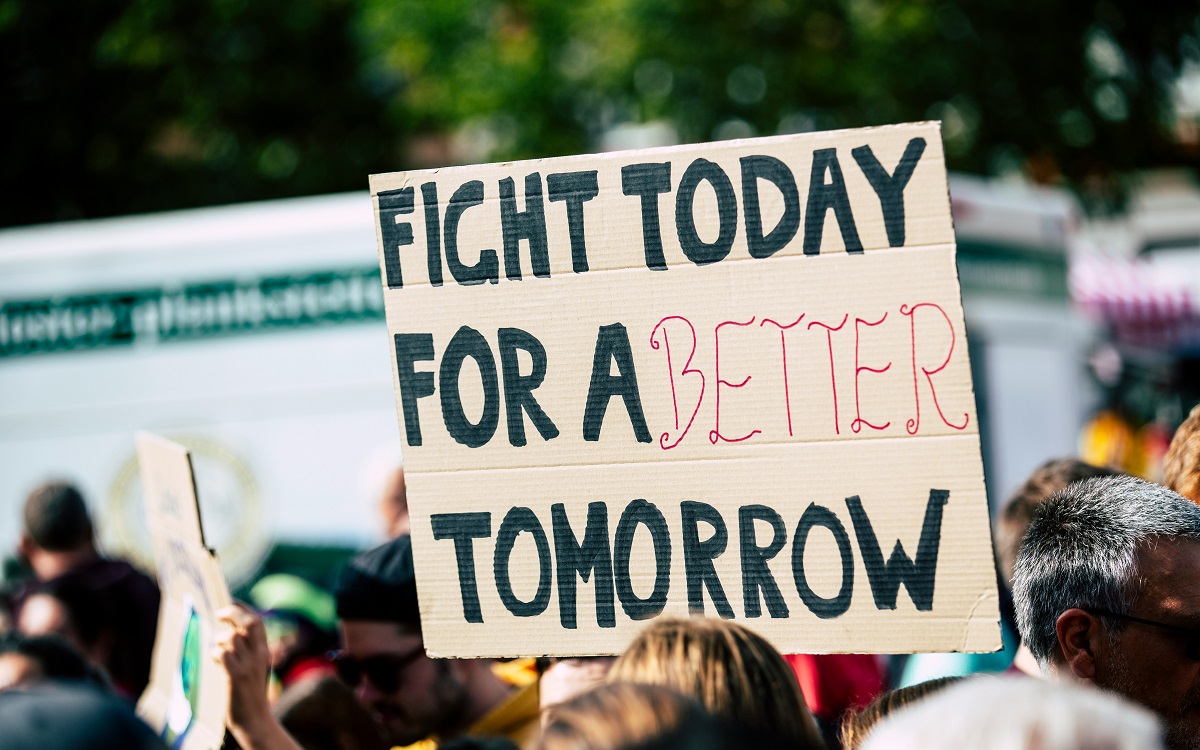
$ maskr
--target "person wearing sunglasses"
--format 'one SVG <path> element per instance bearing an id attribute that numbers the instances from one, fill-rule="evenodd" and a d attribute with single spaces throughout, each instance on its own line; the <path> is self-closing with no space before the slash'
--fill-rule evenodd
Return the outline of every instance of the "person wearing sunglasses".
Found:
<path id="1" fill-rule="evenodd" d="M 1013 591 L 1018 629 L 1046 677 L 1086 683 L 1116 693 L 1159 714 L 1166 728 L 1165 745 L 1170 750 L 1200 749 L 1200 507 L 1167 488 L 1125 476 L 1088 479 L 1068 486 L 1041 506 L 1023 538 L 1016 558 Z"/>
<path id="2" fill-rule="evenodd" d="M 464 736 L 503 736 L 523 747 L 531 747 L 538 733 L 538 699 L 536 682 L 519 689 L 499 678 L 488 659 L 432 659 L 426 655 L 422 637 L 410 540 L 406 534 L 354 557 L 341 573 L 335 587 L 337 613 L 344 649 L 331 655 L 337 673 L 371 715 L 389 746 L 432 748 L 444 740 Z M 247 610 L 234 607 L 219 613 L 226 627 L 217 637 L 217 658 L 225 665 L 231 680 L 230 730 L 245 750 L 289 750 L 296 747 L 272 716 L 261 687 L 265 683 L 269 660 L 261 618 Z"/>

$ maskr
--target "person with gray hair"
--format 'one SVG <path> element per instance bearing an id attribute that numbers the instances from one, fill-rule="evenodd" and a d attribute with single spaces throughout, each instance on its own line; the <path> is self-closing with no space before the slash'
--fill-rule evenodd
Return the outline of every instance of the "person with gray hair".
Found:
<path id="1" fill-rule="evenodd" d="M 1160 723 L 1153 714 L 1116 696 L 1063 683 L 1056 683 L 1025 677 L 980 677 L 968 679 L 886 718 L 868 734 L 861 750 L 1065 750 L 1162 750 Z"/>
<path id="2" fill-rule="evenodd" d="M 1047 677 L 1090 684 L 1119 694 L 1159 714 L 1166 728 L 1165 743 L 1170 750 L 1200 749 L 1200 508 L 1171 490 L 1135 478 L 1122 476 L 1090 479 L 1073 484 L 1050 499 L 1039 510 L 1024 537 L 1016 560 L 1013 591 L 1018 630 Z"/>

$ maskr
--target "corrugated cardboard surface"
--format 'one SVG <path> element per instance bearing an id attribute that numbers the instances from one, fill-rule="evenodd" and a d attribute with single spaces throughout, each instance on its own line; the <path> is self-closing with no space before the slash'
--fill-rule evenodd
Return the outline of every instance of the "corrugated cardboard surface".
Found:
<path id="1" fill-rule="evenodd" d="M 137 439 L 147 518 L 154 546 L 162 596 L 150 683 L 139 701 L 138 713 L 163 736 L 170 717 L 193 716 L 178 746 L 184 750 L 213 750 L 222 746 L 229 694 L 228 678 L 223 668 L 211 658 L 216 623 L 215 612 L 231 603 L 228 587 L 212 552 L 205 546 L 190 456 L 185 447 L 148 433 L 139 433 Z M 184 694 L 181 675 L 186 631 L 192 611 L 199 618 L 200 636 L 198 676 L 191 700 Z M 178 729 L 182 726 L 178 718 L 171 722 Z"/>
<path id="2" fill-rule="evenodd" d="M 412 245 L 380 248 L 382 266 L 399 261 L 404 286 L 384 289 L 390 334 L 431 334 L 436 359 L 398 366 L 434 374 L 434 394 L 415 400 L 423 441 L 404 449 L 426 647 L 438 656 L 617 654 L 643 623 L 628 617 L 618 596 L 612 628 L 599 626 L 594 577 L 576 580 L 576 622 L 569 628 L 560 614 L 551 505 L 562 502 L 575 537 L 583 541 L 589 503 L 606 503 L 610 545 L 620 516 L 635 499 L 653 504 L 666 520 L 672 552 L 665 614 L 688 614 L 681 502 L 703 502 L 719 511 L 729 542 L 713 564 L 732 614 L 790 652 L 986 651 L 999 647 L 998 610 L 977 430 L 938 124 L 923 124 L 373 176 L 372 193 L 413 187 L 414 211 L 391 219 L 411 224 Z M 520 328 L 545 347 L 546 376 L 532 393 L 558 433 L 547 441 L 524 415 L 525 446 L 510 444 L 503 377 L 499 374 L 499 420 L 489 442 L 474 448 L 457 441 L 443 422 L 441 357 L 462 327 L 478 330 L 500 370 L 499 329 Z M 905 584 L 892 604 L 876 601 L 846 497 L 858 497 L 886 560 L 899 539 L 908 558 L 916 555 L 931 490 L 947 491 L 931 606 L 919 611 Z M 683 172 L 698 158 L 719 165 L 732 185 L 738 211 L 735 240 L 727 258 L 703 266 L 690 261 L 679 246 L 675 204 Z M 749 155 L 771 155 L 788 166 L 799 189 L 800 227 L 792 241 L 769 258 L 750 257 L 739 160 Z M 498 283 L 459 285 L 444 264 L 442 285 L 429 284 L 423 185 L 436 184 L 443 240 L 447 204 L 459 185 L 482 180 L 484 201 L 463 212 L 457 235 L 463 264 L 473 264 L 490 248 L 500 257 Z M 628 340 L 650 442 L 639 442 L 622 397 L 610 398 L 598 440 L 585 440 L 583 427 L 599 329 L 621 324 Z M 739 509 L 753 504 L 770 507 L 785 524 L 786 543 L 767 565 L 788 609 L 748 618 L 743 595 Z M 527 241 L 521 241 L 521 280 L 505 277 L 499 182 L 511 177 L 522 210 L 526 176 L 536 171 L 542 184 L 550 266 L 548 279 L 533 276 Z M 802 253 L 813 152 L 835 148 L 863 254 L 847 254 L 834 210 L 826 211 L 819 256 Z M 927 145 L 903 193 L 905 242 L 891 248 L 879 199 L 851 152 L 866 144 L 890 174 L 915 137 Z M 831 511 L 845 530 L 855 566 L 849 607 L 836 616 L 819 617 L 801 600 L 795 567 L 818 598 L 832 599 L 842 586 L 843 568 L 834 533 L 819 525 L 807 535 L 801 564 L 793 560 L 796 524 L 812 503 Z M 482 622 L 467 621 L 453 539 L 433 539 L 431 515 L 489 512 L 491 537 L 473 539 L 473 558 Z M 641 198 L 622 192 L 622 166 L 671 163 L 670 191 L 657 196 L 666 270 L 647 268 Z M 600 194 L 583 205 L 588 271 L 574 272 L 565 204 L 547 199 L 547 175 L 595 169 Z M 547 537 L 547 560 L 540 561 L 533 533 L 519 534 L 509 556 L 494 557 L 498 528 L 514 506 L 531 510 Z M 634 536 L 628 577 L 637 599 L 650 597 L 658 570 L 649 532 L 644 525 Z M 712 244 L 720 232 L 716 193 L 709 182 L 699 183 L 691 219 L 701 240 Z M 481 369 L 470 357 L 461 368 L 458 389 L 467 421 L 478 421 L 486 409 Z M 493 578 L 498 566 L 508 571 L 513 597 L 545 608 L 517 617 L 503 601 Z M 770 231 L 784 211 L 779 190 L 759 179 L 764 231 Z M 551 567 L 550 599 L 537 598 L 543 561 Z M 765 548 L 774 532 L 760 520 L 752 544 Z M 518 351 L 519 374 L 530 375 L 534 357 Z M 704 588 L 704 612 L 716 614 L 711 589 Z M 398 412 L 403 436 L 406 420 L 397 377 Z M 701 522 L 700 542 L 713 531 Z M 618 375 L 605 364 L 599 376 Z"/>

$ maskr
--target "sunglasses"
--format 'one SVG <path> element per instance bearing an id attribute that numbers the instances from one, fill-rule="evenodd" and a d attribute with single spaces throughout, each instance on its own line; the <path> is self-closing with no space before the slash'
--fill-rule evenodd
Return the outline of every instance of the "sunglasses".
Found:
<path id="1" fill-rule="evenodd" d="M 408 653 L 401 655 L 383 654 L 360 659 L 355 658 L 340 650 L 328 654 L 338 676 L 349 687 L 356 688 L 364 677 L 378 690 L 383 693 L 394 693 L 402 684 L 401 673 L 425 654 L 422 646 Z"/>
<path id="2" fill-rule="evenodd" d="M 1185 654 L 1189 659 L 1200 661 L 1200 629 L 1169 624 L 1125 614 L 1121 614 L 1102 609 L 1088 609 L 1087 611 L 1094 615 L 1102 616 L 1155 627 L 1166 630 L 1172 631 L 1178 636 L 1186 638 L 1185 647 Z"/>

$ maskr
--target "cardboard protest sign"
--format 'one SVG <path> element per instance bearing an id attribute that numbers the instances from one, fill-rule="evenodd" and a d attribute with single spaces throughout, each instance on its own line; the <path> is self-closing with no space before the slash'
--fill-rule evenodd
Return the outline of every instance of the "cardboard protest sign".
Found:
<path id="1" fill-rule="evenodd" d="M 230 593 L 213 552 L 205 545 L 190 455 L 185 447 L 148 433 L 138 433 L 137 441 L 147 519 L 153 541 L 162 596 L 150 683 L 138 704 L 138 714 L 157 730 L 172 750 L 216 750 L 223 743 L 229 691 L 227 676 L 222 667 L 210 657 L 216 626 L 215 612 L 231 603 Z"/>
<path id="2" fill-rule="evenodd" d="M 939 124 L 919 124 L 372 176 L 425 643 L 431 655 L 462 656 L 617 654 L 650 617 L 701 613 L 744 621 L 786 652 L 990 651 L 1000 647 L 995 577 Z"/>

